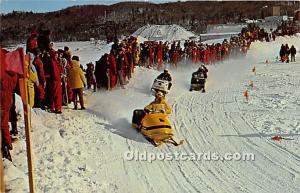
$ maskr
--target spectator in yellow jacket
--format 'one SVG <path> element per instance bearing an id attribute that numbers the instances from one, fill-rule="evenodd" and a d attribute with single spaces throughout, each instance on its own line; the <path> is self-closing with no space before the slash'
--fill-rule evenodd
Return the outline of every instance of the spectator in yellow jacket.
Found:
<path id="1" fill-rule="evenodd" d="M 34 85 L 39 86 L 39 84 L 38 75 L 35 67 L 33 63 L 34 59 L 34 55 L 30 53 L 30 59 L 29 72 L 27 77 L 28 85 L 29 99 L 29 103 L 30 107 L 33 107 L 34 105 L 35 98 L 35 94 Z"/>
<path id="2" fill-rule="evenodd" d="M 139 65 L 140 63 L 140 49 L 138 45 L 136 49 L 135 56 L 134 55 L 135 59 L 135 65 Z"/>
<path id="3" fill-rule="evenodd" d="M 85 75 L 80 67 L 79 58 L 78 56 L 73 56 L 72 59 L 71 64 L 72 66 L 70 70 L 69 71 L 70 86 L 73 91 L 74 97 L 74 109 L 77 110 L 77 94 L 79 97 L 80 104 L 81 106 L 81 110 L 83 110 L 85 109 L 84 105 L 83 96 L 83 88 L 85 87 L 86 83 Z"/>

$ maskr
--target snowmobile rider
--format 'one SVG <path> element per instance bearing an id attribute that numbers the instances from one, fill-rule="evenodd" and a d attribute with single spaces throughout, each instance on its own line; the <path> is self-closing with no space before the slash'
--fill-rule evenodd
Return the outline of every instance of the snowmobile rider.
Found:
<path id="1" fill-rule="evenodd" d="M 200 74 L 198 75 L 203 74 L 204 74 L 204 78 L 207 79 L 207 74 L 208 70 L 205 65 L 202 64 L 198 69 L 197 71 L 193 73 L 193 75 L 196 74 Z"/>
<path id="2" fill-rule="evenodd" d="M 151 111 L 164 113 L 166 114 L 170 114 L 172 113 L 172 109 L 171 108 L 166 101 L 164 97 L 164 94 L 160 91 L 159 91 L 155 93 L 155 100 L 152 102 L 147 106 L 144 109 L 145 112 L 148 113 Z"/>
<path id="3" fill-rule="evenodd" d="M 205 67 L 206 66 L 202 64 L 198 69 L 197 71 L 192 74 L 192 77 L 197 77 L 203 77 L 199 80 L 200 82 L 198 83 L 203 84 L 202 92 L 204 93 L 205 91 L 205 81 L 206 83 L 208 69 Z M 192 91 L 192 86 L 191 86 L 190 91 Z M 193 82 L 193 78 L 192 79 L 192 81 Z M 193 83 L 191 83 L 192 85 Z"/>
<path id="4" fill-rule="evenodd" d="M 157 78 L 157 79 L 161 80 L 165 80 L 169 81 L 169 84 L 168 89 L 169 91 L 172 85 L 171 80 L 172 82 L 172 78 L 168 71 L 168 69 L 164 69 L 164 72 L 160 74 Z"/>

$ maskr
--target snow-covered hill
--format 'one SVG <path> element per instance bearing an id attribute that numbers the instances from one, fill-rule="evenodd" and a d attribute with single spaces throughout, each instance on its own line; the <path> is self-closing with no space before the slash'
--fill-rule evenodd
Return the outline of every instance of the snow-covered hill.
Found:
<path id="1" fill-rule="evenodd" d="M 288 64 L 275 61 L 282 43 L 294 44 L 299 51 L 300 45 L 300 36 L 292 37 L 278 37 L 275 42 L 253 42 L 246 58 L 226 61 L 222 63 L 209 66 L 207 93 L 188 92 L 191 74 L 199 66 L 191 64 L 183 64 L 176 70 L 170 70 L 174 80 L 171 91 L 167 98 L 173 109 L 173 113 L 170 118 L 174 128 L 175 138 L 185 139 L 185 143 L 178 147 L 163 145 L 158 148 L 153 147 L 137 132 L 131 128 L 132 111 L 137 108 L 142 108 L 154 99 L 150 94 L 150 89 L 153 79 L 160 73 L 152 69 L 136 68 L 133 77 L 126 89 L 117 89 L 111 92 L 102 90 L 88 97 L 88 107 L 86 111 L 76 111 L 64 108 L 62 115 L 51 114 L 37 109 L 33 109 L 33 138 L 35 169 L 37 192 L 55 193 L 60 192 L 126 192 L 130 193 L 153 192 L 210 192 L 219 193 L 228 192 L 259 193 L 300 192 L 300 91 L 300 57 L 296 58 L 297 62 Z M 176 160 L 165 161 L 144 159 L 128 161 L 123 154 L 133 152 L 148 155 L 216 153 L 223 155 L 227 153 L 251 153 L 255 155 L 255 161 L 196 160 L 192 161 Z M 5 162 L 6 181 L 11 193 L 28 192 L 26 170 L 26 151 L 24 138 L 14 145 L 13 163 Z M 78 54 L 81 58 L 98 57 L 101 51 L 96 51 L 92 44 L 81 42 L 73 46 L 80 48 Z M 288 139 L 273 142 L 271 136 L 279 135 Z M 248 102 L 242 94 L 245 89 L 249 90 L 250 97 Z M 256 67 L 256 76 L 251 71 L 252 67 Z M 251 80 L 254 84 L 254 88 L 248 87 Z M 268 59 L 269 63 L 264 63 Z"/>
<path id="2" fill-rule="evenodd" d="M 149 40 L 152 40 L 157 41 L 162 40 L 171 42 L 179 40 L 187 40 L 191 37 L 195 37 L 195 34 L 191 33 L 193 32 L 188 31 L 182 27 L 178 25 L 145 25 L 137 30 L 137 31 L 133 33 L 133 36 L 140 36 L 145 38 Z"/>

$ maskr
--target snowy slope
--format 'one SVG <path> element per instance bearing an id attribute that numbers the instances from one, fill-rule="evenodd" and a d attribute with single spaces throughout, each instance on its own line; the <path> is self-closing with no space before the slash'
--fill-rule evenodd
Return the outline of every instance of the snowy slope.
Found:
<path id="1" fill-rule="evenodd" d="M 181 40 L 187 40 L 191 37 L 195 37 L 195 35 L 191 32 L 186 30 L 182 27 L 178 25 L 145 25 L 132 34 L 134 36 L 141 36 L 149 40 L 162 40 L 172 42 L 172 41 Z"/>
<path id="2" fill-rule="evenodd" d="M 300 57 L 296 63 L 284 64 L 274 61 L 282 43 L 294 44 L 300 50 L 300 36 L 295 37 L 280 37 L 274 43 L 257 42 L 253 43 L 247 57 L 209 66 L 209 77 L 206 94 L 188 91 L 191 73 L 197 69 L 197 65 L 185 64 L 176 70 L 171 70 L 174 84 L 167 98 L 173 109 L 173 113 L 170 118 L 174 127 L 175 138 L 187 140 L 182 146 L 176 147 L 165 145 L 155 148 L 130 126 L 132 111 L 137 108 L 142 108 L 154 99 L 150 94 L 150 89 L 153 79 L 160 73 L 152 69 L 136 68 L 134 76 L 125 89 L 117 89 L 112 92 L 102 90 L 88 97 L 88 107 L 86 111 L 76 111 L 65 109 L 62 115 L 50 114 L 40 110 L 33 110 L 33 138 L 35 159 L 37 192 L 129 192 L 212 192 L 221 193 L 226 192 L 261 193 L 300 192 L 299 184 L 300 180 L 300 95 L 299 91 L 300 81 Z M 222 155 L 225 153 L 246 152 L 255 154 L 255 161 L 175 161 L 126 161 L 123 154 L 128 151 L 137 151 L 141 153 L 196 153 L 217 152 Z M 10 192 L 28 192 L 26 175 L 25 142 L 20 140 L 13 153 L 14 165 L 6 163 L 6 173 L 15 173 L 7 176 Z M 78 53 L 81 58 L 91 56 L 94 51 L 90 45 Z M 271 141 L 273 135 L 280 135 L 293 140 Z M 248 103 L 242 95 L 245 89 L 249 89 L 250 97 Z M 254 89 L 248 86 L 250 81 L 254 81 Z M 257 71 L 255 76 L 251 71 L 254 65 Z M 80 43 L 78 47 L 86 47 Z M 269 64 L 265 63 L 268 58 Z"/>

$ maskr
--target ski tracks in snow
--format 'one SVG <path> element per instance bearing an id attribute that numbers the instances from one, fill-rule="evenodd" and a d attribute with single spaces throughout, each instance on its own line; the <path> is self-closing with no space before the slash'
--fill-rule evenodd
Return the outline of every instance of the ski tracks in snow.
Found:
<path id="1" fill-rule="evenodd" d="M 174 115 L 172 116 L 177 136 L 183 136 L 188 139 L 184 147 L 184 151 L 193 153 L 208 152 L 217 152 L 224 155 L 224 153 L 253 153 L 255 156 L 255 161 L 208 161 L 194 162 L 193 166 L 190 168 L 186 178 L 193 179 L 194 175 L 199 175 L 200 182 L 194 182 L 195 189 L 200 192 L 299 192 L 300 170 L 300 162 L 299 157 L 296 153 L 292 152 L 270 140 L 270 136 L 266 137 L 262 136 L 257 124 L 261 124 L 260 120 L 253 119 L 252 114 L 258 113 L 250 107 L 255 102 L 257 106 L 270 105 L 264 100 L 275 100 L 273 95 L 267 97 L 263 100 L 255 97 L 269 91 L 258 84 L 259 89 L 265 89 L 261 93 L 254 95 L 250 102 L 246 102 L 242 95 L 243 84 L 237 84 L 248 80 L 238 80 L 233 84 L 229 84 L 226 88 L 220 89 L 213 89 L 204 94 L 197 92 L 193 92 L 177 98 L 173 103 Z M 283 81 L 285 77 L 280 76 L 279 84 L 274 83 L 278 89 L 274 92 L 279 92 L 283 85 L 289 84 L 294 86 L 298 84 L 299 79 L 290 79 Z M 257 114 L 266 120 L 266 116 L 272 116 L 271 108 L 261 108 L 263 114 Z M 291 108 L 298 99 L 293 100 L 287 99 L 285 103 L 294 103 L 286 105 Z M 285 115 L 292 112 L 285 112 L 281 111 L 281 115 Z M 278 107 L 285 108 L 285 106 L 278 105 Z M 261 81 L 259 76 L 256 81 Z M 182 167 L 186 167 L 190 164 L 186 164 Z M 293 125 L 299 126 L 298 122 Z M 290 91 L 296 87 L 291 87 Z M 292 97 L 291 94 L 286 97 Z"/>
<path id="2" fill-rule="evenodd" d="M 39 155 L 43 155 L 47 159 L 38 159 L 38 164 L 41 169 L 38 173 L 40 190 L 49 192 L 62 191 L 76 191 L 83 192 L 87 189 L 91 192 L 207 192 L 221 193 L 226 192 L 260 193 L 281 192 L 299 192 L 299 176 L 300 166 L 299 151 L 289 150 L 289 145 L 295 141 L 287 141 L 280 144 L 269 139 L 273 131 L 271 127 L 277 124 L 276 120 L 280 120 L 282 124 L 280 128 L 290 123 L 294 134 L 294 138 L 298 137 L 299 120 L 287 117 L 287 113 L 297 115 L 299 98 L 292 93 L 285 95 L 277 92 L 282 83 L 291 85 L 288 90 L 296 89 L 298 79 L 287 76 L 273 76 L 279 81 L 278 85 L 274 80 L 270 80 L 269 70 L 254 77 L 246 75 L 247 80 L 254 78 L 256 88 L 250 91 L 250 101 L 246 101 L 242 95 L 246 80 L 244 75 L 220 88 L 216 87 L 208 88 L 206 93 L 184 91 L 186 82 L 181 82 L 180 95 L 170 95 L 169 102 L 172 106 L 173 112 L 170 118 L 173 125 L 176 140 L 185 139 L 184 144 L 178 147 L 166 145 L 156 148 L 146 142 L 138 132 L 128 129 L 129 125 L 102 120 L 98 111 L 93 111 L 96 106 L 84 112 L 69 111 L 60 116 L 51 115 L 42 125 L 50 128 L 55 125 L 59 125 L 58 131 L 53 128 L 53 133 L 42 133 L 46 142 L 37 149 Z M 166 161 L 154 160 L 150 164 L 149 160 L 140 161 L 134 160 L 130 161 L 123 159 L 126 151 L 143 153 L 166 154 L 172 153 L 199 154 L 218 153 L 221 157 L 228 153 L 253 153 L 256 161 L 246 161 L 204 160 L 190 161 L 178 160 Z M 42 154 L 53 140 L 56 144 L 50 145 L 61 150 L 52 150 L 60 155 L 54 155 L 50 152 Z M 51 168 L 61 183 L 51 181 L 46 171 Z M 70 189 L 73 183 L 80 183 L 84 189 L 77 188 Z M 126 96 L 130 97 L 134 95 L 135 90 L 129 89 Z M 264 88 L 265 81 L 274 81 L 268 84 L 270 88 Z M 69 184 L 67 189 L 55 184 Z M 272 113 L 274 104 L 277 108 L 277 114 Z M 101 106 L 102 110 L 107 106 Z M 56 159 L 63 156 L 64 159 Z M 62 140 L 69 143 L 64 144 Z M 52 183 L 53 188 L 49 190 Z M 264 68 L 259 68 L 262 72 Z M 53 168 L 54 164 L 58 168 Z"/>
<path id="3" fill-rule="evenodd" d="M 289 119 L 287 115 L 291 113 L 297 116 L 299 98 L 291 92 L 284 96 L 280 89 L 285 85 L 289 85 L 288 90 L 293 90 L 298 84 L 299 79 L 286 76 L 269 74 L 270 71 L 263 66 L 256 69 L 263 71 L 255 77 L 246 71 L 252 67 L 243 66 L 238 68 L 248 68 L 242 70 L 241 74 L 229 80 L 221 87 L 215 84 L 209 85 L 206 93 L 185 90 L 186 81 L 177 80 L 178 88 L 174 85 L 174 89 L 180 89 L 175 95 L 170 92 L 169 101 L 172 106 L 173 112 L 170 118 L 173 125 L 176 140 L 185 139 L 184 145 L 177 147 L 166 145 L 156 148 L 146 142 L 132 138 L 116 138 L 124 142 L 115 142 L 117 132 L 108 133 L 108 138 L 115 147 L 108 150 L 121 155 L 126 151 L 136 151 L 140 153 L 171 154 L 182 153 L 186 154 L 213 153 L 223 156 L 227 153 L 250 153 L 255 155 L 255 161 L 242 161 L 210 160 L 186 161 L 180 160 L 164 161 L 156 160 L 150 163 L 146 161 L 127 161 L 119 157 L 119 162 L 107 165 L 100 169 L 101 172 L 109 170 L 108 166 L 123 168 L 118 173 L 112 172 L 107 172 L 103 179 L 121 179 L 112 186 L 115 192 L 210 192 L 218 193 L 229 192 L 257 193 L 284 192 L 299 192 L 299 174 L 300 170 L 299 151 L 289 150 L 289 143 L 298 143 L 291 140 L 280 144 L 270 140 L 272 127 L 276 125 L 276 120 L 283 122 L 282 127 L 288 123 L 292 123 L 294 137 L 298 136 L 299 120 L 295 119 Z M 228 65 L 224 79 L 232 75 L 231 71 L 235 71 L 236 65 L 223 64 L 216 67 L 215 72 L 223 65 Z M 246 101 L 242 94 L 245 87 L 250 90 L 250 100 Z M 251 89 L 247 84 L 250 79 L 254 80 L 255 88 Z M 135 91 L 128 89 L 126 97 L 134 96 Z M 273 109 L 275 105 L 278 115 L 274 116 Z M 278 79 L 277 83 L 271 78 Z M 268 84 L 270 89 L 263 86 Z M 109 185 L 108 190 L 112 190 Z M 290 133 L 286 133 L 288 137 Z M 138 133 L 135 134 L 140 137 Z"/>

